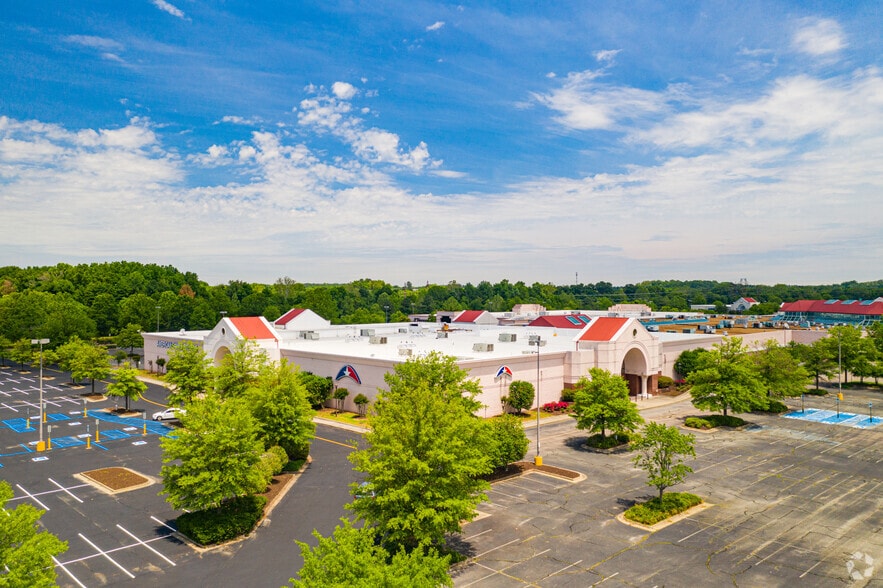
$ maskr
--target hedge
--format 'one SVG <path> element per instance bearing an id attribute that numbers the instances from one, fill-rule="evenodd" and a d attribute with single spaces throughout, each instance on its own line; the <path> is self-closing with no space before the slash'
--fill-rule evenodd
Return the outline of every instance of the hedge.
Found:
<path id="1" fill-rule="evenodd" d="M 178 531 L 202 545 L 210 545 L 220 543 L 246 534 L 252 531 L 263 514 L 263 509 L 266 503 L 266 497 L 253 495 L 234 498 L 224 502 L 221 506 L 216 508 L 182 514 L 177 519 L 177 525 Z"/>

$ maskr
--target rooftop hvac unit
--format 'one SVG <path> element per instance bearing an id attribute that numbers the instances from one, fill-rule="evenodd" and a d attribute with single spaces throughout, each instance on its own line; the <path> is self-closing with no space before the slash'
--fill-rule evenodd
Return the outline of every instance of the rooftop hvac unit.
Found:
<path id="1" fill-rule="evenodd" d="M 412 356 L 413 352 L 413 349 L 403 347 L 398 350 L 400 356 Z"/>
<path id="2" fill-rule="evenodd" d="M 312 331 L 302 332 L 302 338 L 308 340 L 318 340 L 319 338 L 319 333 Z"/>
<path id="3" fill-rule="evenodd" d="M 473 351 L 478 352 L 492 352 L 494 349 L 494 344 L 490 343 L 473 343 Z"/>
<path id="4" fill-rule="evenodd" d="M 375 335 L 375 330 L 373 329 L 361 329 L 360 332 L 360 336 L 365 337 L 370 337 Z"/>
<path id="5" fill-rule="evenodd" d="M 499 333 L 499 342 L 516 342 L 518 336 L 514 333 Z"/>
<path id="6" fill-rule="evenodd" d="M 386 344 L 387 342 L 387 337 L 385 336 L 371 336 L 369 339 L 369 343 L 372 344 Z"/>
<path id="7" fill-rule="evenodd" d="M 446 331 L 438 331 L 437 334 L 437 338 L 440 339 L 444 338 L 444 339 L 448 338 L 448 332 Z"/>
<path id="8" fill-rule="evenodd" d="M 408 328 L 402 327 L 401 327 L 397 329 L 398 334 L 399 333 L 408 333 Z"/>

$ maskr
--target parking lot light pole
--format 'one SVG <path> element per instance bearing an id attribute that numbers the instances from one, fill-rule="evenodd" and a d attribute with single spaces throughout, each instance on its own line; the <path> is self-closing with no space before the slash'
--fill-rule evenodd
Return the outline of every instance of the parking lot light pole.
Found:
<path id="1" fill-rule="evenodd" d="M 536 388 L 536 412 L 537 416 L 536 431 L 536 446 L 535 465 L 542 465 L 542 458 L 540 454 L 540 348 L 543 343 L 541 336 L 537 335 L 529 340 L 529 345 L 536 345 L 537 363 Z"/>
<path id="2" fill-rule="evenodd" d="M 45 422 L 45 408 L 43 400 L 43 345 L 49 343 L 50 339 L 32 339 L 30 344 L 35 345 L 39 344 L 40 348 L 39 393 L 40 416 L 39 431 L 39 440 L 37 448 L 39 452 L 44 449 L 43 430 L 42 422 Z"/>

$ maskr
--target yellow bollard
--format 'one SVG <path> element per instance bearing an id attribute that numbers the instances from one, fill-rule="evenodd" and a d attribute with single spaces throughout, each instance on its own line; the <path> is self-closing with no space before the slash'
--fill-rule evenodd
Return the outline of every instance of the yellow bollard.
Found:
<path id="1" fill-rule="evenodd" d="M 86 445 L 86 449 L 91 449 L 91 436 L 88 436 L 87 438 Z"/>
<path id="2" fill-rule="evenodd" d="M 535 465 L 538 466 L 542 466 L 543 464 L 543 460 L 542 456 L 538 456 L 540 455 L 536 456 L 535 457 Z"/>
<path id="3" fill-rule="evenodd" d="M 38 441 L 36 448 L 37 452 L 41 452 L 45 450 L 46 449 L 44 441 Z"/>

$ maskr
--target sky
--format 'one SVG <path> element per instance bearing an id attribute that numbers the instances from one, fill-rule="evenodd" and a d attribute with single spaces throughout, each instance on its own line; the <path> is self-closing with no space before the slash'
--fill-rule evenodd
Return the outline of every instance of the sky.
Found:
<path id="1" fill-rule="evenodd" d="M 601 0 L 443 3 L 435 1 L 238 1 L 168 0 L 6 2 L 0 23 L 0 267 L 127 260 L 174 266 L 214 285 L 232 280 L 271 283 L 283 275 L 308 284 L 372 278 L 396 284 L 517 281 L 565 284 L 606 281 L 618 284 L 654 279 L 701 279 L 768 284 L 821 284 L 882 279 L 883 245 L 883 5 L 878 1 L 641 1 Z"/>

